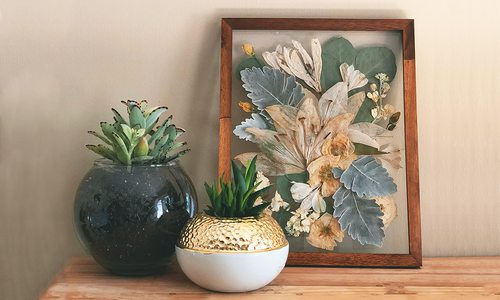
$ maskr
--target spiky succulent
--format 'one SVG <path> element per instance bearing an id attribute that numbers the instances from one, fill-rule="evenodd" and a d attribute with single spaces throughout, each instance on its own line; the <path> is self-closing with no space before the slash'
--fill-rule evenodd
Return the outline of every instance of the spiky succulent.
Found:
<path id="1" fill-rule="evenodd" d="M 215 183 L 211 186 L 205 182 L 205 188 L 210 200 L 211 204 L 205 212 L 210 215 L 221 218 L 242 217 L 258 217 L 270 203 L 266 202 L 261 204 L 255 205 L 257 199 L 263 195 L 271 187 L 269 186 L 259 189 L 257 188 L 261 182 L 256 182 L 257 178 L 256 163 L 256 157 L 246 166 L 238 167 L 236 162 L 232 160 L 232 174 L 230 182 L 224 182 L 222 175 L 219 179 L 219 183 Z"/>
<path id="2" fill-rule="evenodd" d="M 159 120 L 163 113 L 167 112 L 167 107 L 162 106 L 154 107 L 148 107 L 148 103 L 144 100 L 139 102 L 130 100 L 121 102 L 127 106 L 128 118 L 128 122 L 114 107 L 112 110 L 114 117 L 114 123 L 100 122 L 102 134 L 90 130 L 89 133 L 101 139 L 105 144 L 91 145 L 86 145 L 87 148 L 103 157 L 124 165 L 143 164 L 163 164 L 178 158 L 188 152 L 190 149 L 178 150 L 182 147 L 186 145 L 186 142 L 177 142 L 177 138 L 184 133 L 184 130 L 175 126 L 172 122 L 172 116 L 167 117 L 159 126 Z"/>

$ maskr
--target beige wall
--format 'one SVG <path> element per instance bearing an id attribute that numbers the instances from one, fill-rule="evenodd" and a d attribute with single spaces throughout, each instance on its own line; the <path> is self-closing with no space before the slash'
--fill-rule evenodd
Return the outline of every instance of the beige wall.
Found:
<path id="1" fill-rule="evenodd" d="M 392 17 L 416 19 L 417 92 L 419 118 L 421 189 L 424 255 L 500 255 L 500 122 L 498 116 L 500 112 L 500 1 L 414 1 L 400 0 L 358 1 L 351 0 L 255 1 L 34 1 L 0 1 L 0 299 L 34 299 L 71 255 L 83 254 L 72 229 L 72 200 L 78 182 L 95 158 L 82 147 L 93 139 L 84 132 L 96 127 L 99 121 L 110 118 L 109 109 L 123 99 L 146 98 L 169 106 L 178 124 L 188 130 L 187 138 L 193 151 L 183 163 L 200 190 L 203 179 L 212 178 L 216 167 L 219 33 L 219 18 L 223 16 L 312 17 Z"/>

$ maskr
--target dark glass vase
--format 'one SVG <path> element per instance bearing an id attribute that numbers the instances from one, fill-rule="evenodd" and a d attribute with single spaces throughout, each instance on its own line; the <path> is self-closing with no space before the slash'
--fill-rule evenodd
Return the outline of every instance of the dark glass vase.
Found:
<path id="1" fill-rule="evenodd" d="M 175 244 L 183 227 L 189 218 L 193 217 L 197 210 L 196 194 L 192 182 L 177 161 L 162 165 L 134 166 L 125 166 L 99 159 L 81 181 L 75 197 L 74 220 L 79 239 L 83 245 L 99 264 L 111 272 L 120 275 L 146 275 L 160 272 L 166 268 L 175 252 Z"/>

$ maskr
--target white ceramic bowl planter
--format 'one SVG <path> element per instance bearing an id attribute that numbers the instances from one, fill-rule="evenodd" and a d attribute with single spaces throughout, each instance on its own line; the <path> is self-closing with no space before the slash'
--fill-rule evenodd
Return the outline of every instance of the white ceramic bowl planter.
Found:
<path id="1" fill-rule="evenodd" d="M 278 223 L 272 218 L 266 215 L 259 218 L 248 217 L 244 218 L 219 219 L 205 214 L 201 214 L 190 220 L 181 233 L 181 237 L 176 247 L 176 256 L 183 271 L 190 280 L 202 287 L 210 290 L 222 292 L 244 292 L 258 289 L 270 283 L 281 271 L 284 267 L 288 256 L 289 245 Z"/>

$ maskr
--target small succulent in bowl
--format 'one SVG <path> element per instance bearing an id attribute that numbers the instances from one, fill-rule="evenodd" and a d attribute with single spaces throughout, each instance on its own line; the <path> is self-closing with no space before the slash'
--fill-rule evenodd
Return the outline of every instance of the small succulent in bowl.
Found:
<path id="1" fill-rule="evenodd" d="M 256 161 L 256 157 L 246 166 L 239 167 L 235 161 L 232 161 L 232 180 L 229 182 L 225 182 L 222 175 L 219 179 L 219 182 L 212 185 L 205 183 L 205 188 L 211 204 L 205 212 L 209 215 L 216 217 L 225 218 L 259 217 L 262 213 L 271 203 L 267 202 L 255 205 L 258 198 L 262 196 L 269 190 L 270 186 L 259 188 L 261 182 L 257 182 Z"/>
<path id="2" fill-rule="evenodd" d="M 273 280 L 282 270 L 287 260 L 289 245 L 281 228 L 274 218 L 262 212 L 269 206 L 270 202 L 256 203 L 259 198 L 264 197 L 270 186 L 261 188 L 261 182 L 257 180 L 256 157 L 247 166 L 239 167 L 235 161 L 232 162 L 232 176 L 229 182 L 224 181 L 223 176 L 219 177 L 219 182 L 212 185 L 205 184 L 205 188 L 210 201 L 210 205 L 204 214 L 199 214 L 189 221 L 183 229 L 179 240 L 176 246 L 176 254 L 178 262 L 187 277 L 197 284 L 210 290 L 225 292 L 242 292 L 254 290 L 263 287 Z M 218 274 L 218 276 L 209 276 L 209 274 Z"/>
<path id="3" fill-rule="evenodd" d="M 127 106 L 128 118 L 128 122 L 114 107 L 112 110 L 114 117 L 114 123 L 102 122 L 100 124 L 102 134 L 90 130 L 89 133 L 101 139 L 105 144 L 91 145 L 86 145 L 87 148 L 103 157 L 124 165 L 141 164 L 164 164 L 176 159 L 190 151 L 190 149 L 179 150 L 186 145 L 186 142 L 177 142 L 177 140 L 184 132 L 184 130 L 175 126 L 172 122 L 172 116 L 167 117 L 159 126 L 159 119 L 167 110 L 166 106 L 148 107 L 148 102 L 144 100 L 139 102 L 130 100 L 121 102 Z"/>
<path id="4" fill-rule="evenodd" d="M 91 130 L 89 133 L 101 139 L 103 143 L 85 146 L 105 159 L 98 159 L 82 180 L 76 193 L 74 212 L 75 227 L 82 244 L 99 264 L 113 273 L 121 275 L 144 275 L 162 271 L 169 263 L 175 251 L 175 243 L 179 236 L 180 231 L 190 217 L 194 216 L 197 210 L 196 193 L 192 183 L 177 159 L 188 152 L 184 147 L 186 143 L 177 140 L 185 131 L 172 124 L 172 116 L 159 120 L 167 110 L 165 106 L 149 107 L 146 101 L 137 102 L 131 100 L 121 102 L 127 106 L 127 118 L 123 117 L 117 110 L 113 109 L 114 123 L 100 122 L 102 134 Z"/>

